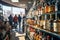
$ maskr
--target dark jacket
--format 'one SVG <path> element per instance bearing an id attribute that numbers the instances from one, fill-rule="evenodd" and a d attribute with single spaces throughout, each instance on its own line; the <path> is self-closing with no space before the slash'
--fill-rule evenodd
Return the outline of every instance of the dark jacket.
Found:
<path id="1" fill-rule="evenodd" d="M 11 23 L 13 21 L 13 17 L 10 15 L 8 18 Z"/>
<path id="2" fill-rule="evenodd" d="M 21 22 L 21 16 L 18 16 L 18 21 Z"/>

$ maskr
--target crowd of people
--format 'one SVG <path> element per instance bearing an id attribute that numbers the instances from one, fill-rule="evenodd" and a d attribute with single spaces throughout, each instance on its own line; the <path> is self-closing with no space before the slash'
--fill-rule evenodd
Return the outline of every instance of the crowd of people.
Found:
<path id="1" fill-rule="evenodd" d="M 13 27 L 13 25 L 16 29 L 18 22 L 20 25 L 22 17 L 20 15 L 17 16 L 16 14 L 14 17 L 12 15 L 8 16 L 8 18 L 5 19 L 4 16 L 0 15 L 0 20 L 4 22 L 7 22 L 7 19 L 8 19 L 9 24 Z M 25 17 L 26 16 L 23 17 L 24 19 Z"/>
<path id="2" fill-rule="evenodd" d="M 21 22 L 21 19 L 23 19 L 26 17 L 24 16 L 23 18 L 19 15 L 17 16 L 16 14 L 14 17 L 11 15 L 9 15 L 8 20 L 9 20 L 8 22 L 6 18 L 5 20 L 3 15 L 0 15 L 0 40 L 2 40 L 6 37 L 2 35 L 4 35 L 4 31 L 6 31 L 6 35 L 8 35 L 10 40 L 10 31 L 12 28 L 15 28 L 16 30 L 18 23 L 20 27 L 21 23 L 20 25 Z M 24 23 L 24 22 L 23 21 L 23 23 Z"/>
<path id="3" fill-rule="evenodd" d="M 13 24 L 16 29 L 18 22 L 20 24 L 21 23 L 21 19 L 22 19 L 20 15 L 17 17 L 15 14 L 14 18 L 11 14 L 8 18 L 9 19 L 9 23 L 12 27 L 13 26 Z"/>

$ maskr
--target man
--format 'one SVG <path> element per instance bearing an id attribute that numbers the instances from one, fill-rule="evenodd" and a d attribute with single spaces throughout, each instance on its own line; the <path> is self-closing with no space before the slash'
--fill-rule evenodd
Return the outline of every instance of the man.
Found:
<path id="1" fill-rule="evenodd" d="M 12 15 L 11 14 L 8 18 L 9 19 L 9 23 L 12 27 L 13 19 Z"/>
<path id="2" fill-rule="evenodd" d="M 18 17 L 15 15 L 13 19 L 14 21 L 14 25 L 16 29 L 17 27 Z"/>
<path id="3" fill-rule="evenodd" d="M 18 19 L 19 25 L 21 22 L 21 16 L 19 14 Z"/>

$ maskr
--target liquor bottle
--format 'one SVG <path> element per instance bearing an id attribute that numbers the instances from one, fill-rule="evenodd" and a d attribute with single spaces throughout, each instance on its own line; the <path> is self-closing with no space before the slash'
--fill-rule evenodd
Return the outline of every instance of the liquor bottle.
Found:
<path id="1" fill-rule="evenodd" d="M 48 13 L 49 9 L 49 6 L 47 4 L 45 7 L 45 13 Z"/>
<path id="2" fill-rule="evenodd" d="M 35 40 L 36 40 L 36 38 L 37 34 L 35 32 L 33 38 Z"/>
<path id="3" fill-rule="evenodd" d="M 51 5 L 51 12 L 55 12 L 55 5 Z"/>
<path id="4" fill-rule="evenodd" d="M 54 30 L 54 32 L 57 32 L 57 20 L 54 20 L 53 26 Z"/>
<path id="5" fill-rule="evenodd" d="M 51 19 L 50 22 L 50 31 L 53 32 L 53 19 Z"/>
<path id="6" fill-rule="evenodd" d="M 51 40 L 51 38 L 48 34 L 47 36 L 47 40 Z"/>
<path id="7" fill-rule="evenodd" d="M 58 32 L 59 34 L 60 30 L 60 21 L 58 20 L 54 20 L 54 32 Z"/>
<path id="8" fill-rule="evenodd" d="M 40 40 L 42 40 L 43 33 L 41 32 L 39 33 L 40 37 Z"/>
<path id="9" fill-rule="evenodd" d="M 43 29 L 46 29 L 47 25 L 47 15 L 45 15 L 45 18 L 43 24 Z"/>

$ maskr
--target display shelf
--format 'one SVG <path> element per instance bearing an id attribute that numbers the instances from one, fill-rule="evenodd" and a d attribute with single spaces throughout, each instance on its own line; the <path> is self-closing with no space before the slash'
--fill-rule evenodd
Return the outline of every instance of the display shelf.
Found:
<path id="1" fill-rule="evenodd" d="M 51 36 L 56 38 L 59 39 L 60 39 L 60 35 L 49 31 L 42 29 L 35 27 L 32 25 L 28 25 L 34 28 L 35 29 L 39 30 L 44 33 L 51 35 Z"/>

